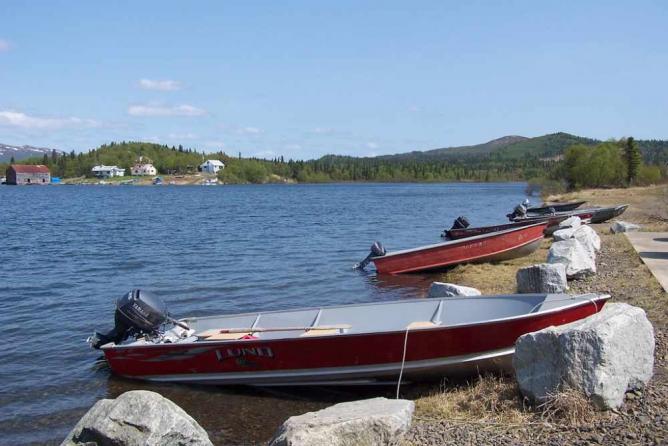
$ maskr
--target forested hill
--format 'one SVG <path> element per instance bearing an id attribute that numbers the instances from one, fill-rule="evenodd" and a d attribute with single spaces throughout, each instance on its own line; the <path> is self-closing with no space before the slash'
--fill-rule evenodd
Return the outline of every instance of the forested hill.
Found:
<path id="1" fill-rule="evenodd" d="M 238 183 L 294 180 L 300 182 L 359 181 L 506 181 L 555 176 L 563 164 L 562 157 L 567 148 L 577 145 L 594 147 L 602 141 L 563 133 L 556 133 L 538 137 L 506 136 L 482 144 L 362 158 L 346 156 L 328 155 L 315 160 L 303 161 L 285 160 L 281 157 L 271 160 L 230 157 L 224 153 L 204 153 L 193 149 L 140 142 L 109 143 L 84 153 L 59 154 L 55 152 L 31 159 L 27 162 L 48 165 L 54 175 L 66 177 L 90 176 L 92 167 L 97 164 L 116 165 L 129 169 L 140 156 L 150 159 L 161 174 L 180 174 L 195 173 L 199 164 L 206 159 L 221 159 L 226 165 L 221 179 L 228 183 Z M 668 140 L 636 140 L 646 164 L 659 166 L 664 174 L 668 156 Z"/>

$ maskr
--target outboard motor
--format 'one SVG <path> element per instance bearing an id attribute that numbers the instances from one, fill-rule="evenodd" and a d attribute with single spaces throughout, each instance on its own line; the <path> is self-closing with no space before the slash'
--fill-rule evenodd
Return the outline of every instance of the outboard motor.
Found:
<path id="1" fill-rule="evenodd" d="M 153 335 L 157 333 L 161 325 L 168 321 L 174 321 L 168 316 L 166 304 L 158 297 L 152 293 L 142 290 L 136 289 L 127 293 L 117 300 L 114 317 L 116 326 L 106 334 L 95 332 L 89 341 L 92 347 L 98 349 L 109 342 L 120 343 L 132 335 L 144 334 Z"/>
<path id="2" fill-rule="evenodd" d="M 511 220 L 514 218 L 525 218 L 527 215 L 527 207 L 523 204 L 518 204 L 514 209 L 512 213 L 506 215 Z"/>
<path id="3" fill-rule="evenodd" d="M 467 218 L 463 216 L 460 216 L 455 219 L 451 228 L 449 229 L 464 229 L 470 226 L 470 223 Z M 441 235 L 441 237 L 446 239 L 450 239 L 450 230 L 445 229 Z"/>
<path id="4" fill-rule="evenodd" d="M 365 259 L 358 263 L 353 266 L 353 269 L 364 269 L 370 262 L 373 257 L 380 257 L 386 255 L 386 250 L 380 242 L 376 241 L 371 246 L 369 255 Z"/>
<path id="5" fill-rule="evenodd" d="M 454 221 L 453 225 L 451 229 L 464 229 L 470 226 L 470 223 L 467 218 L 463 216 L 458 216 Z"/>

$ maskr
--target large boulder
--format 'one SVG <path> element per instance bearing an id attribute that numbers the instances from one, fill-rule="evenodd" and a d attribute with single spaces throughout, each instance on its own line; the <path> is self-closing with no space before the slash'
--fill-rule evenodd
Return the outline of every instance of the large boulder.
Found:
<path id="1" fill-rule="evenodd" d="M 154 392 L 138 390 L 124 393 L 115 399 L 101 399 L 81 419 L 60 446 L 166 446 L 170 445 L 189 446 L 213 446 L 206 432 L 197 422 L 178 406 L 171 401 Z"/>
<path id="2" fill-rule="evenodd" d="M 477 296 L 482 294 L 478 289 L 448 283 L 438 282 L 433 282 L 430 287 L 428 293 L 429 298 L 451 297 L 456 296 Z"/>
<path id="3" fill-rule="evenodd" d="M 545 263 L 531 266 L 519 269 L 516 275 L 518 293 L 558 293 L 565 292 L 568 288 L 565 263 L 555 263 L 551 264 Z"/>
<path id="4" fill-rule="evenodd" d="M 611 225 L 610 229 L 612 233 L 616 233 L 629 232 L 638 231 L 640 228 L 640 226 L 635 224 L 622 221 L 616 221 Z"/>
<path id="5" fill-rule="evenodd" d="M 595 261 L 596 253 L 600 251 L 601 247 L 601 240 L 596 231 L 587 225 L 583 225 L 575 230 L 574 234 L 574 238 L 580 242 L 580 243 Z"/>
<path id="6" fill-rule="evenodd" d="M 555 241 L 562 241 L 574 238 L 575 231 L 580 227 L 577 228 L 565 228 L 557 230 L 553 233 L 553 237 Z"/>
<path id="7" fill-rule="evenodd" d="M 576 238 L 566 240 L 553 243 L 548 252 L 547 262 L 552 264 L 557 263 L 561 263 L 565 265 L 566 269 L 566 274 L 569 279 L 575 278 L 576 279 L 585 277 L 596 273 L 596 268 L 595 259 Z"/>
<path id="8" fill-rule="evenodd" d="M 576 229 L 582 225 L 581 218 L 577 216 L 573 216 L 566 219 L 558 224 L 559 229 L 567 228 L 571 228 Z"/>
<path id="9" fill-rule="evenodd" d="M 520 389 L 524 395 L 537 402 L 545 401 L 560 390 L 573 389 L 588 397 L 601 409 L 618 408 L 623 402 L 626 391 L 644 386 L 652 376 L 655 343 L 653 328 L 642 309 L 622 303 L 607 303 L 599 313 L 579 321 L 557 327 L 551 327 L 521 336 L 516 342 L 513 364 Z"/>
<path id="10" fill-rule="evenodd" d="M 337 404 L 319 411 L 291 417 L 283 423 L 271 441 L 269 446 L 324 446 L 381 445 L 395 443 L 410 427 L 414 410 L 414 402 L 406 400 L 392 400 L 384 398 L 375 398 L 364 400 Z"/>

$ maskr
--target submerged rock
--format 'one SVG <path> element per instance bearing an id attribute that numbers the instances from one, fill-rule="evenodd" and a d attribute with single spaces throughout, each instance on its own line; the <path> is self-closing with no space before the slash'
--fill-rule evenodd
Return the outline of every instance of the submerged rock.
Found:
<path id="1" fill-rule="evenodd" d="M 550 248 L 548 253 L 547 262 L 551 264 L 558 263 L 564 264 L 566 268 L 566 274 L 569 279 L 574 278 L 582 278 L 596 273 L 596 269 L 595 258 L 591 256 L 585 247 L 575 238 L 554 242 Z"/>
<path id="2" fill-rule="evenodd" d="M 476 296 L 481 295 L 481 292 L 477 289 L 470 287 L 462 286 L 454 284 L 439 282 L 433 282 L 430 287 L 428 293 L 429 298 L 451 297 L 458 296 Z"/>
<path id="3" fill-rule="evenodd" d="M 622 404 L 626 391 L 643 387 L 652 376 L 655 343 L 653 328 L 642 309 L 622 303 L 607 303 L 600 312 L 585 319 L 557 327 L 551 327 L 521 336 L 516 343 L 513 364 L 520 389 L 524 395 L 541 403 L 560 390 L 573 389 L 590 398 L 599 409 L 617 408 Z"/>
<path id="4" fill-rule="evenodd" d="M 341 403 L 316 412 L 310 412 L 302 415 L 290 417 L 279 429 L 271 441 L 269 446 L 327 446 L 362 445 L 382 445 L 395 443 L 407 432 L 410 427 L 414 410 L 414 402 L 406 400 L 392 400 L 384 398 L 375 398 L 360 401 Z"/>
<path id="5" fill-rule="evenodd" d="M 641 228 L 639 225 L 627 222 L 621 221 L 615 221 L 610 227 L 611 232 L 614 233 L 630 232 L 637 231 Z"/>
<path id="6" fill-rule="evenodd" d="M 172 445 L 187 446 L 213 446 L 206 432 L 200 425 L 176 404 L 154 392 L 138 390 L 124 393 L 115 399 L 103 399 L 97 402 L 81 419 L 60 446 L 164 446 Z"/>
<path id="7" fill-rule="evenodd" d="M 558 293 L 565 292 L 568 288 L 565 264 L 561 263 L 543 263 L 519 269 L 516 275 L 518 293 Z"/>

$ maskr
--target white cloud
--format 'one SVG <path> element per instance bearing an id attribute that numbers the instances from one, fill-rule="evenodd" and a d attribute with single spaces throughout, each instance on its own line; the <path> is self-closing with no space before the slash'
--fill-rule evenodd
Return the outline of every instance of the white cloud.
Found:
<path id="1" fill-rule="evenodd" d="M 366 147 L 371 149 L 375 149 L 379 147 L 377 143 L 373 142 L 367 142 L 366 145 Z"/>
<path id="2" fill-rule="evenodd" d="M 12 46 L 9 41 L 2 39 L 0 39 L 0 53 L 9 51 L 12 47 Z"/>
<path id="3" fill-rule="evenodd" d="M 143 89 L 149 90 L 168 91 L 175 91 L 181 89 L 181 83 L 177 81 L 173 80 L 159 80 L 143 79 L 139 79 L 139 86 Z"/>
<path id="4" fill-rule="evenodd" d="M 211 140 L 203 142 L 203 145 L 208 148 L 220 149 L 224 147 L 225 145 L 223 141 L 221 140 Z"/>
<path id="5" fill-rule="evenodd" d="M 421 111 L 420 107 L 419 107 L 415 105 L 412 105 L 408 107 L 408 111 L 414 113 Z"/>
<path id="6" fill-rule="evenodd" d="M 152 105 L 133 105 L 128 108 L 128 114 L 132 116 L 152 117 L 159 116 L 201 116 L 206 115 L 206 111 L 200 108 L 185 104 L 174 106 Z"/>
<path id="7" fill-rule="evenodd" d="M 24 113 L 10 110 L 2 110 L 0 113 L 0 126 L 4 126 L 28 129 L 46 129 L 55 130 L 63 128 L 73 128 L 95 127 L 100 126 L 98 122 L 94 120 L 75 117 L 43 117 L 31 116 Z"/>
<path id="8" fill-rule="evenodd" d="M 258 128 L 254 127 L 244 127 L 239 129 L 239 133 L 244 134 L 258 134 L 262 133 L 262 130 Z"/>

